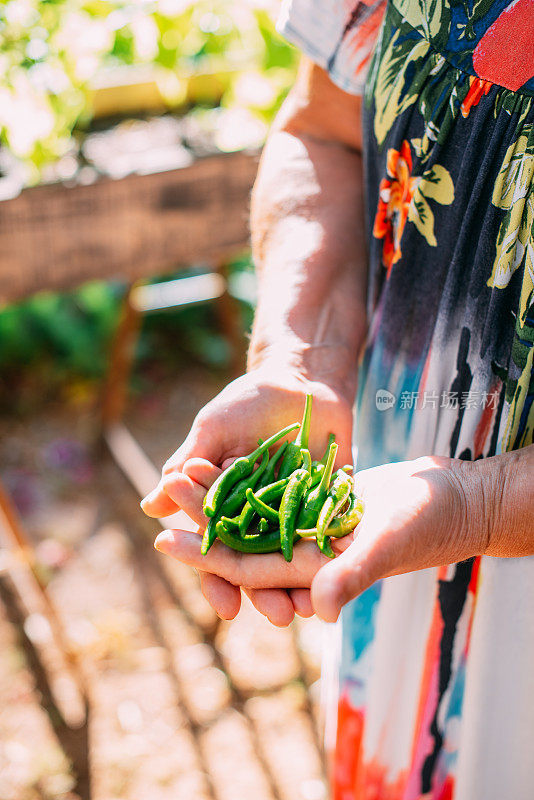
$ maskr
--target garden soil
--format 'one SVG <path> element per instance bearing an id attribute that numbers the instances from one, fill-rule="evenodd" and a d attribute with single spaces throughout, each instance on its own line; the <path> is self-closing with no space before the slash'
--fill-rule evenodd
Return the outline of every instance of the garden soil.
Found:
<path id="1" fill-rule="evenodd" d="M 287 629 L 275 629 L 245 601 L 236 621 L 220 622 L 202 596 L 195 572 L 156 553 L 151 545 L 159 527 L 140 513 L 136 494 L 98 441 L 95 402 L 74 391 L 69 398 L 48 405 L 29 419 L 0 419 L 0 474 L 16 503 L 36 550 L 40 569 L 87 681 L 88 709 L 86 725 L 72 727 L 78 699 L 52 648 L 50 632 L 22 568 L 5 549 L 0 550 L 0 800 L 327 800 L 317 699 L 322 628 L 316 620 L 296 621 Z M 192 369 L 171 384 L 138 395 L 131 403 L 126 422 L 158 467 L 185 435 L 198 409 L 220 389 L 220 380 Z"/>

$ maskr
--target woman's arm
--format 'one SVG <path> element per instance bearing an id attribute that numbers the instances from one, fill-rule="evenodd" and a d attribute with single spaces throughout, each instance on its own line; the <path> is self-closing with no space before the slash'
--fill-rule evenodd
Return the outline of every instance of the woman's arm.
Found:
<path id="1" fill-rule="evenodd" d="M 361 98 L 352 96 L 336 87 L 324 71 L 303 58 L 297 81 L 280 112 L 265 147 L 252 198 L 251 228 L 254 260 L 259 281 L 259 298 L 249 352 L 249 370 L 272 361 L 281 369 L 288 367 L 313 380 L 325 380 L 352 401 L 355 389 L 357 356 L 365 333 L 366 262 L 361 159 Z"/>
<path id="2" fill-rule="evenodd" d="M 181 508 L 203 527 L 206 521 L 201 508 L 202 496 L 226 460 L 254 449 L 258 436 L 300 418 L 306 392 L 314 394 L 314 422 L 310 444 L 316 454 L 323 452 L 329 431 L 336 433 L 340 464 L 351 460 L 352 409 L 358 356 L 365 334 L 366 259 L 363 216 L 360 99 L 338 89 L 323 70 L 303 59 L 296 84 L 282 107 L 265 148 L 253 195 L 251 228 L 259 281 L 259 302 L 251 342 L 248 373 L 230 384 L 199 413 L 185 441 L 164 466 L 161 482 L 142 503 L 148 516 L 165 517 Z M 277 624 L 289 624 L 294 613 L 311 614 L 309 590 L 290 592 L 252 587 L 246 590 L 258 609 Z M 220 615 L 229 619 L 239 612 L 240 589 L 214 573 L 200 572 L 204 594 Z"/>
<path id="3" fill-rule="evenodd" d="M 252 197 L 251 227 L 254 256 L 259 282 L 258 301 L 248 359 L 249 383 L 261 375 L 264 382 L 279 384 L 288 376 L 296 377 L 303 393 L 306 382 L 325 384 L 350 410 L 354 397 L 358 355 L 366 332 L 365 301 L 367 286 L 361 154 L 361 98 L 352 96 L 335 86 L 324 71 L 304 58 L 294 87 L 284 103 L 266 143 Z M 243 442 L 242 408 L 234 430 L 231 424 L 232 415 L 225 414 L 226 437 L 221 441 L 221 429 L 208 431 L 212 445 L 209 454 L 203 443 L 198 453 L 199 428 L 208 428 L 215 400 L 201 411 L 186 441 L 167 462 L 163 472 L 180 471 L 186 459 L 196 455 L 214 460 L 215 465 L 242 452 L 242 445 L 255 444 L 257 437 L 266 431 L 263 418 L 250 428 L 249 442 Z M 176 510 L 160 484 L 143 502 L 143 509 L 152 516 L 165 516 Z M 340 458 L 350 459 L 350 441 L 340 442 Z M 231 404 L 231 385 L 224 390 L 224 401 Z M 299 419 L 302 404 L 300 396 L 294 404 Z M 321 410 L 314 407 L 314 419 Z M 350 431 L 344 431 L 344 438 L 350 437 Z M 327 434 L 317 446 L 326 443 Z M 272 419 L 275 426 L 283 421 Z"/>

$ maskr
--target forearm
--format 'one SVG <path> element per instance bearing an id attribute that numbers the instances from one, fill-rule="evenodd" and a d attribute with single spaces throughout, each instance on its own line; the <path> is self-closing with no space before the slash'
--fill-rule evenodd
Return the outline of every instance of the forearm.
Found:
<path id="1" fill-rule="evenodd" d="M 297 369 L 299 373 L 313 380 L 324 380 L 347 394 L 353 393 L 355 386 L 355 366 L 365 331 L 366 261 L 364 229 L 361 154 L 344 142 L 321 137 L 309 122 L 294 124 L 299 115 L 285 108 L 266 145 L 253 195 L 251 223 L 254 256 L 259 282 L 259 300 L 253 330 L 249 355 L 249 369 L 270 358 Z"/>

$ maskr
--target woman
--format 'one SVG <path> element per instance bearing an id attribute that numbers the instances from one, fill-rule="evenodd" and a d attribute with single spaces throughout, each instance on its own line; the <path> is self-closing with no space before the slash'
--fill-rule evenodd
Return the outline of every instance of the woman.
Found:
<path id="1" fill-rule="evenodd" d="M 246 375 L 231 384 L 199 414 L 188 437 L 163 470 L 162 482 L 142 504 L 147 513 L 160 517 L 182 508 L 202 526 L 201 498 L 227 460 L 252 448 L 259 436 L 299 417 L 305 392 L 315 394 L 312 449 L 322 451 L 329 430 L 337 434 L 341 464 L 350 458 L 353 403 L 358 383 L 355 441 L 358 449 L 357 491 L 364 496 L 366 510 L 356 538 L 339 542 L 340 557 L 325 565 L 312 543 L 299 543 L 290 566 L 279 555 L 241 558 L 218 543 L 202 559 L 196 535 L 173 530 L 158 537 L 157 548 L 200 569 L 204 594 L 223 617 L 232 618 L 240 607 L 239 585 L 275 624 L 288 624 L 295 612 L 334 621 L 341 610 L 341 647 L 331 649 L 339 677 L 333 777 L 334 800 L 420 798 L 467 800 L 530 800 L 534 795 L 534 510 L 534 295 L 534 5 L 531 0 L 434 0 L 390 0 L 389 5 L 352 0 L 291 0 L 282 14 L 281 30 L 308 54 L 267 143 L 253 197 L 252 230 L 260 293 Z M 363 99 L 364 74 L 373 48 Z"/>

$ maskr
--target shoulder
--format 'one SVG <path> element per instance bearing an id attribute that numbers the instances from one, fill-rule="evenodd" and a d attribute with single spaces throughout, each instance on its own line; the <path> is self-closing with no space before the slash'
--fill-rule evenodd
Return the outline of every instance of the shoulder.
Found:
<path id="1" fill-rule="evenodd" d="M 363 92 L 367 68 L 375 43 L 386 5 L 386 0 L 283 0 L 282 7 L 277 27 L 280 33 L 299 48 L 316 63 L 328 71 L 333 81 L 344 90 L 354 94 L 359 94 Z"/>

